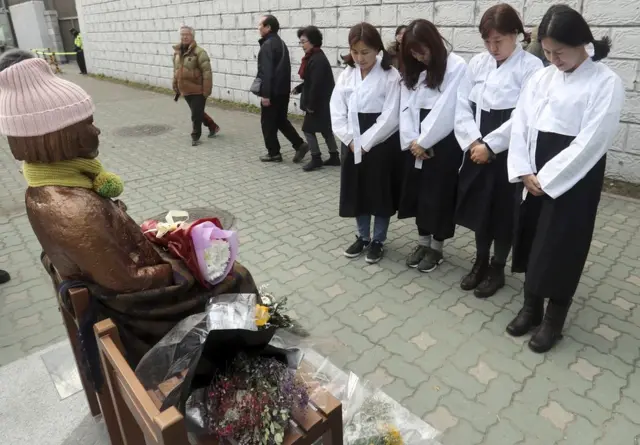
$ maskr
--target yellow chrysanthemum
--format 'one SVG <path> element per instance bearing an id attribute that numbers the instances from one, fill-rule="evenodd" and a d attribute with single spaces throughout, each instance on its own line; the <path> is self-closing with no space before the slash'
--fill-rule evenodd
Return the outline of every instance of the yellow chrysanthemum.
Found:
<path id="1" fill-rule="evenodd" d="M 269 309 L 265 306 L 260 305 L 256 305 L 256 326 L 260 327 L 266 325 L 270 318 Z"/>
<path id="2" fill-rule="evenodd" d="M 385 435 L 385 445 L 403 445 L 403 441 L 402 436 L 398 429 L 392 426 L 387 426 L 387 431 Z"/>

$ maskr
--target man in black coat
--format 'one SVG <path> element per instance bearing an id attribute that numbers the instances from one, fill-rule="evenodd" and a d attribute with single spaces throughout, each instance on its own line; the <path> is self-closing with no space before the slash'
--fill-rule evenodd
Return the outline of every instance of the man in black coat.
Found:
<path id="1" fill-rule="evenodd" d="M 268 153 L 259 159 L 263 162 L 283 162 L 277 134 L 280 130 L 292 144 L 296 152 L 293 160 L 297 163 L 301 162 L 309 149 L 307 145 L 292 125 L 288 118 L 288 107 L 290 99 L 291 65 L 288 49 L 278 34 L 280 28 L 278 20 L 273 15 L 266 15 L 260 19 L 258 27 L 261 36 L 258 57 L 258 67 L 257 78 L 260 82 L 259 95 L 261 99 L 261 124 L 263 136 Z"/>

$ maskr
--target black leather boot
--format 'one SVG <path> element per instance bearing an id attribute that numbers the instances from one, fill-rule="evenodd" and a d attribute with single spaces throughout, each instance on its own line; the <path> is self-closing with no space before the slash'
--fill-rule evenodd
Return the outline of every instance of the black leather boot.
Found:
<path id="1" fill-rule="evenodd" d="M 470 273 L 465 276 L 462 280 L 460 286 L 462 290 L 469 291 L 475 289 L 485 278 L 488 271 L 489 265 L 488 257 L 486 258 L 476 258 L 476 259 Z"/>
<path id="2" fill-rule="evenodd" d="M 568 312 L 571 302 L 563 305 L 559 305 L 553 301 L 549 301 L 542 323 L 530 340 L 528 344 L 530 349 L 534 352 L 539 353 L 543 353 L 549 351 L 556 343 L 562 339 L 562 331 Z"/>
<path id="3" fill-rule="evenodd" d="M 313 155 L 311 159 L 303 168 L 303 170 L 307 172 L 315 170 L 323 167 L 323 165 L 324 165 L 322 160 L 321 155 Z"/>
<path id="4" fill-rule="evenodd" d="M 497 264 L 493 258 L 484 279 L 475 289 L 474 294 L 477 298 L 484 299 L 491 297 L 499 290 L 505 286 L 505 272 L 504 274 L 505 264 Z"/>
<path id="5" fill-rule="evenodd" d="M 520 337 L 527 334 L 534 328 L 539 326 L 543 322 L 544 308 L 544 299 L 529 294 L 525 291 L 524 303 L 522 308 L 514 319 L 509 324 L 506 329 L 507 333 L 514 337 Z"/>
<path id="6" fill-rule="evenodd" d="M 273 155 L 269 154 L 262 156 L 259 158 L 261 162 L 268 163 L 279 163 L 283 161 L 282 155 L 280 154 Z"/>
<path id="7" fill-rule="evenodd" d="M 309 144 L 305 142 L 300 145 L 301 146 L 295 147 L 295 154 L 293 158 L 293 162 L 296 163 L 301 163 L 304 158 L 309 151 L 310 149 Z"/>
<path id="8" fill-rule="evenodd" d="M 340 158 L 338 152 L 331 152 L 329 158 L 324 161 L 324 166 L 340 166 L 341 164 Z"/>

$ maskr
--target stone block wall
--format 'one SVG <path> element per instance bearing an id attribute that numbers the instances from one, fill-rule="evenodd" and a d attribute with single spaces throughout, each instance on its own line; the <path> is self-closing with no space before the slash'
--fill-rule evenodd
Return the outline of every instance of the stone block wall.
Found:
<path id="1" fill-rule="evenodd" d="M 281 35 L 290 48 L 293 64 L 292 81 L 297 82 L 297 68 L 303 52 L 297 46 L 296 29 L 312 23 L 322 29 L 324 36 L 324 49 L 338 74 L 340 70 L 339 54 L 347 54 L 347 36 L 349 27 L 362 20 L 379 26 L 385 41 L 392 41 L 396 25 L 407 23 L 416 17 L 432 20 L 458 53 L 468 58 L 484 48 L 476 27 L 483 12 L 498 1 L 494 0 L 185 0 L 175 0 L 170 4 L 163 0 L 76 0 L 85 46 L 87 62 L 90 72 L 164 87 L 171 87 L 172 69 L 172 44 L 177 43 L 179 25 L 184 22 L 196 28 L 196 41 L 209 52 L 214 72 L 214 98 L 257 105 L 257 99 L 248 92 L 255 72 L 258 47 L 257 21 L 265 12 L 277 15 L 282 27 Z M 611 36 L 614 45 L 611 57 L 607 62 L 623 79 L 628 92 L 619 134 L 609 157 L 608 176 L 640 183 L 640 0 L 563 0 L 583 13 L 592 26 L 596 37 Z M 511 0 L 511 4 L 519 10 L 527 26 L 535 26 L 550 5 L 562 2 L 551 0 Z M 291 112 L 299 111 L 296 102 L 292 101 Z"/>
<path id="2" fill-rule="evenodd" d="M 64 52 L 64 46 L 62 41 L 62 37 L 60 33 L 60 28 L 58 18 L 58 13 L 54 10 L 46 10 L 44 14 L 48 34 L 52 45 L 51 47 L 52 51 L 59 52 Z M 67 60 L 65 56 L 57 56 L 59 61 L 64 63 Z"/>

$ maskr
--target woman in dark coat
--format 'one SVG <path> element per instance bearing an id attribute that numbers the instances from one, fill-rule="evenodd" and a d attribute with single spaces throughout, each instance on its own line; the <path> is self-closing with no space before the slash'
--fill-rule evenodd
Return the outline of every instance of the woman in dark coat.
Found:
<path id="1" fill-rule="evenodd" d="M 294 88 L 293 94 L 302 94 L 300 101 L 300 109 L 305 112 L 304 124 L 302 128 L 311 152 L 312 158 L 303 168 L 304 171 L 312 171 L 325 165 L 340 166 L 340 159 L 337 146 L 331 126 L 330 101 L 335 84 L 331 65 L 321 48 L 323 39 L 320 31 L 315 25 L 299 29 L 297 34 L 301 45 L 305 53 L 299 71 L 303 83 Z M 329 149 L 329 158 L 323 162 L 316 133 L 321 133 Z"/>

